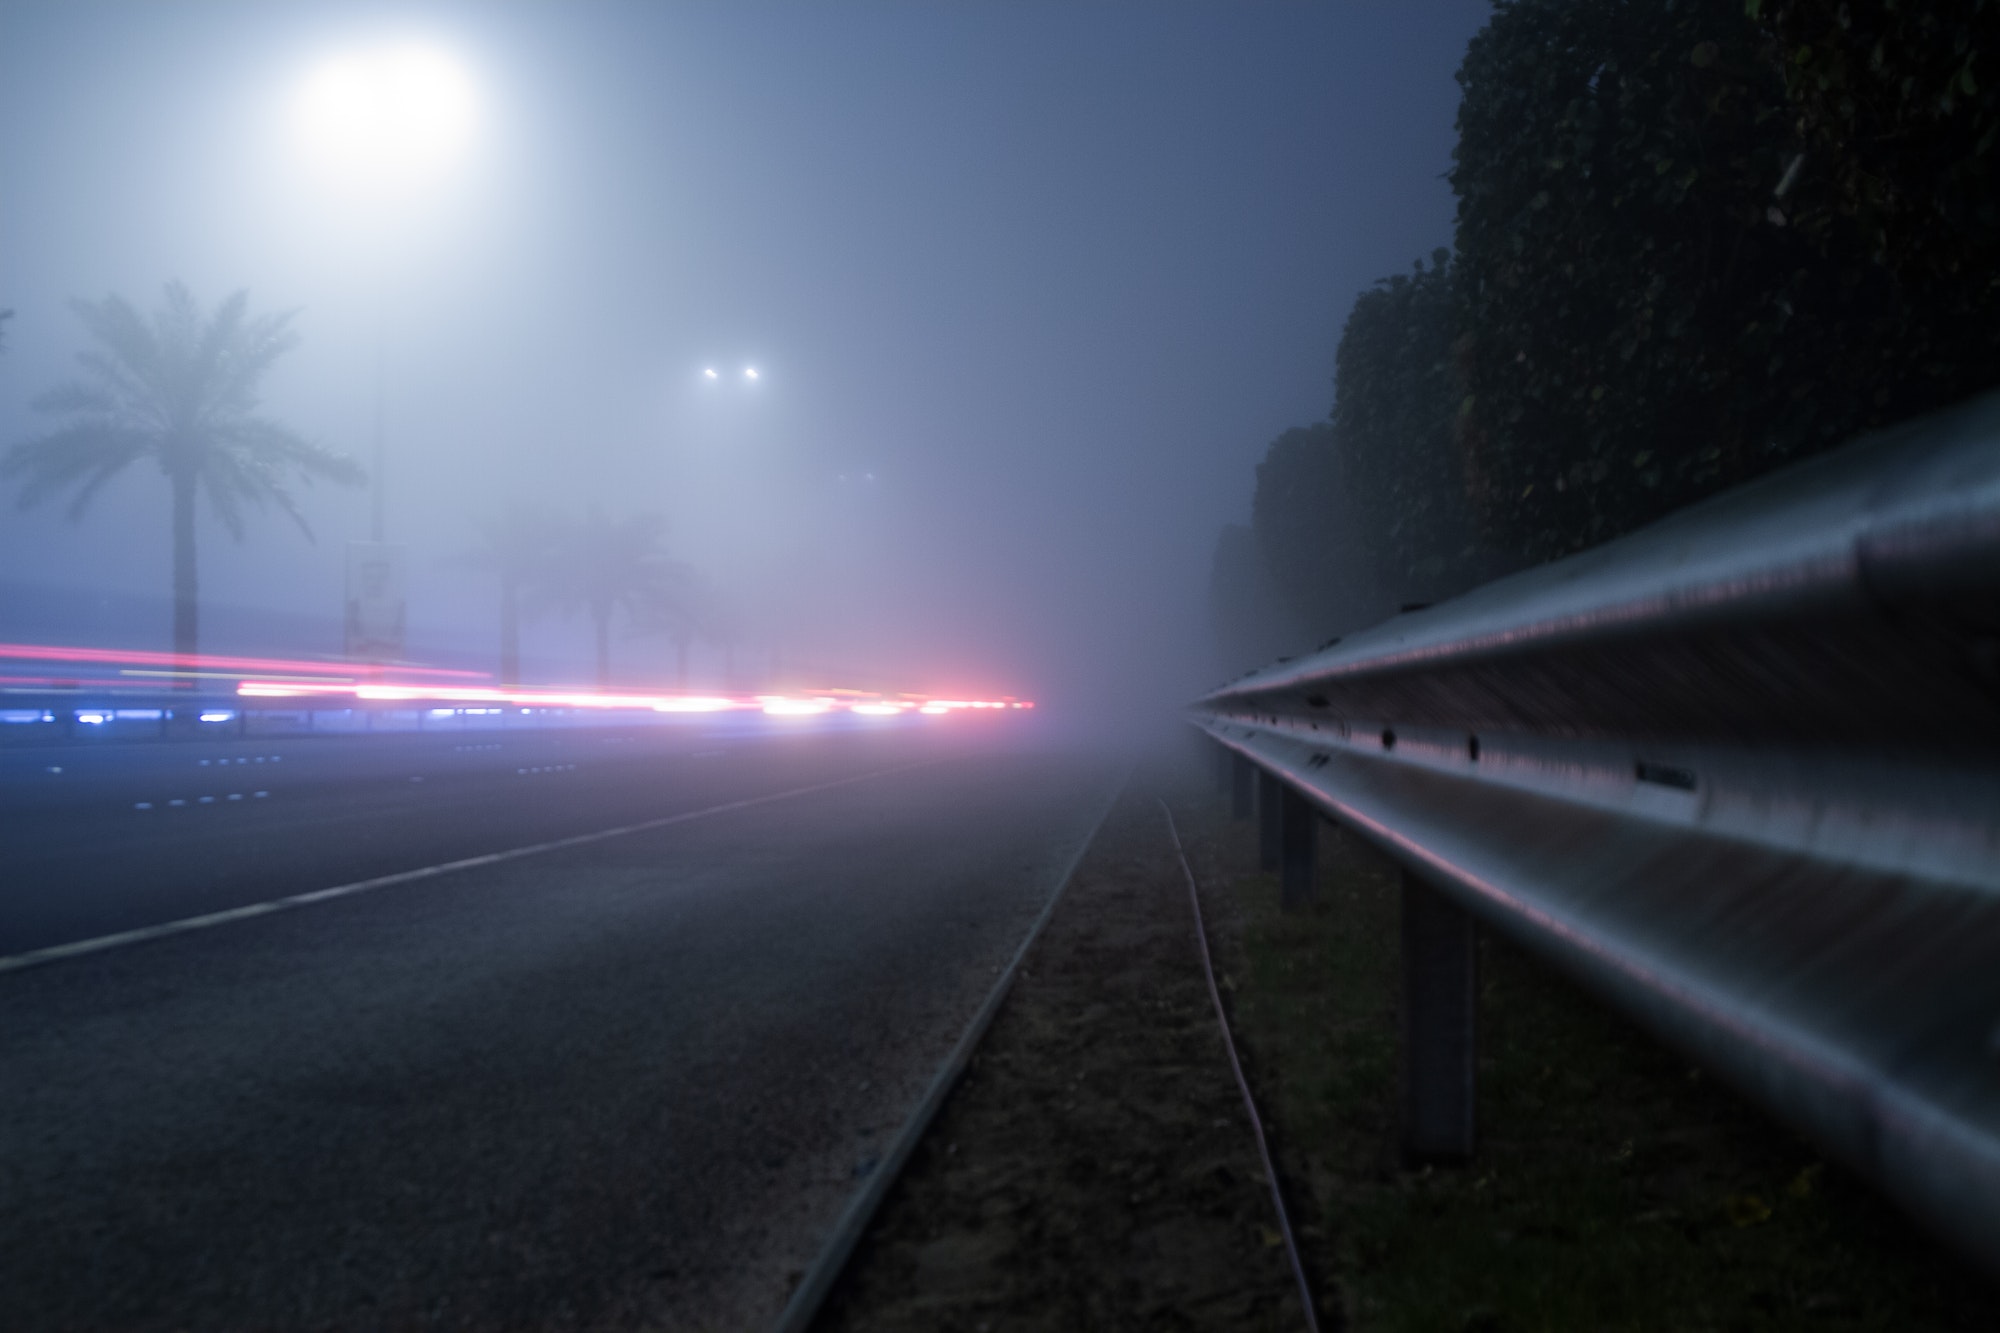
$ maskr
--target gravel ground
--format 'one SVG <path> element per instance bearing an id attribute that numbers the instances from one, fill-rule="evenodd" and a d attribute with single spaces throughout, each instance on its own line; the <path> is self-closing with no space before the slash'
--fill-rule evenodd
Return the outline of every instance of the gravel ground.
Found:
<path id="1" fill-rule="evenodd" d="M 1160 808 L 1142 771 L 1122 796 L 1075 876 L 972 1065 L 884 1206 L 815 1327 L 823 1330 L 1284 1329 L 1304 1326 L 1246 1114 L 1230 1071 L 1200 967 L 1187 893 Z"/>

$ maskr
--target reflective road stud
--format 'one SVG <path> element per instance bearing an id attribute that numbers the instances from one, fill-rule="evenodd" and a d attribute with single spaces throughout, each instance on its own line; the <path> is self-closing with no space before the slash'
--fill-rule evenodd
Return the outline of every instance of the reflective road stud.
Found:
<path id="1" fill-rule="evenodd" d="M 1406 871 L 1401 878 L 1402 1015 L 1401 1089 L 1402 1115 L 1402 1155 L 1406 1164 L 1462 1164 L 1471 1158 L 1474 1143 L 1476 1051 L 1476 927 L 1470 914 Z"/>

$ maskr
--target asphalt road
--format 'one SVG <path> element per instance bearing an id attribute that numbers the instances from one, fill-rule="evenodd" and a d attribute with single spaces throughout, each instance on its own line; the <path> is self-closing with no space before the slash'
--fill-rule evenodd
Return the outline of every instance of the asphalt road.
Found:
<path id="1" fill-rule="evenodd" d="M 673 822 L 0 974 L 0 1322 L 10 1329 L 341 1328 L 756 1328 L 766 1323 L 1095 826 L 1117 777 L 1108 760 L 1031 741 L 1009 724 L 803 731 L 706 725 L 649 730 L 102 747 L 0 753 L 0 957 L 460 859 L 679 816 Z"/>

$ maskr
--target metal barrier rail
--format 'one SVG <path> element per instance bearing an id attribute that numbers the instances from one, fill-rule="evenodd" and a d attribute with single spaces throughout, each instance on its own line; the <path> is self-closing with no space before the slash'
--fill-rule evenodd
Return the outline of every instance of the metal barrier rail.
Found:
<path id="1" fill-rule="evenodd" d="M 1474 918 L 1566 971 L 1859 1170 L 1990 1269 L 2000 1272 L 2000 397 L 1870 438 L 1692 509 L 1624 539 L 1385 623 L 1304 659 L 1268 666 L 1197 701 L 1196 724 L 1263 775 L 1265 864 L 1284 864 L 1289 898 L 1310 890 L 1310 820 L 1325 815 L 1375 841 L 1405 866 L 1404 1143 L 1410 1157 L 1461 1157 L 1473 1149 Z"/>

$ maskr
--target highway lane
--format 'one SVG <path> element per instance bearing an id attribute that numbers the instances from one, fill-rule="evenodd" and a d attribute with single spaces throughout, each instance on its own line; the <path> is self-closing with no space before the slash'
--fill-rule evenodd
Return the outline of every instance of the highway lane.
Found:
<path id="1" fill-rule="evenodd" d="M 5 848 L 5 882 L 0 888 L 0 957 L 706 806 L 915 760 L 976 734 L 1007 740 L 1030 729 L 990 724 L 926 726 L 914 719 L 876 727 L 728 717 L 641 728 L 269 738 L 259 740 L 96 744 L 0 751 L 0 846 Z"/>
<path id="2" fill-rule="evenodd" d="M 145 837 L 114 829 L 92 883 L 123 922 L 199 896 L 187 856 L 250 885 L 325 883 L 315 857 L 381 863 L 395 849 L 508 843 L 856 777 L 782 800 L 0 976 L 0 1306 L 9 1328 L 755 1328 L 769 1316 L 1084 842 L 1116 779 L 1103 758 L 941 729 L 754 738 L 719 756 L 699 732 L 617 746 L 538 787 L 513 770 L 434 771 L 416 802 L 328 779 L 317 797 L 212 813 L 207 837 L 165 824 L 157 870 L 173 891 L 110 893 L 116 865 L 132 873 Z M 41 827 L 87 825 L 52 807 Z M 248 860 L 226 850 L 241 837 L 263 849 Z M 401 831 L 360 837 L 379 818 Z M 380 754 L 319 763 L 376 765 Z"/>

